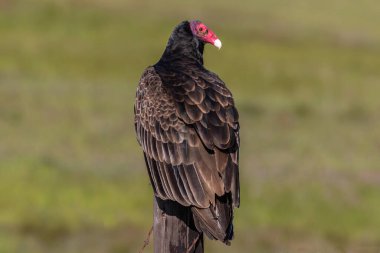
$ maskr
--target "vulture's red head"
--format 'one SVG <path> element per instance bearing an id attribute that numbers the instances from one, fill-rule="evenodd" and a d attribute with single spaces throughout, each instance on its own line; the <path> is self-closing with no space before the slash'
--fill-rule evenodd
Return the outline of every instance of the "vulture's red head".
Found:
<path id="1" fill-rule="evenodd" d="M 204 24 L 201 21 L 195 20 L 189 22 L 192 34 L 195 36 L 200 40 L 206 43 L 209 43 L 215 46 L 219 49 L 222 47 L 222 43 L 221 42 L 218 38 L 215 33 Z"/>
<path id="2" fill-rule="evenodd" d="M 164 52 L 160 60 L 161 63 L 168 63 L 168 62 L 172 65 L 175 63 L 186 65 L 194 61 L 203 65 L 203 57 L 204 47 L 206 43 L 212 44 L 213 45 L 220 49 L 222 45 L 221 41 L 218 38 L 215 33 L 199 20 L 194 20 L 190 21 L 184 21 L 176 26 L 171 34 L 167 44 Z"/>

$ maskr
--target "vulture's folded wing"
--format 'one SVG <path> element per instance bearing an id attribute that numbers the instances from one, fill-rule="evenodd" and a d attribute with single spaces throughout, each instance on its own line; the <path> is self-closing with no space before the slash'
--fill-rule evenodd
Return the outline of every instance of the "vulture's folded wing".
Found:
<path id="1" fill-rule="evenodd" d="M 200 208 L 208 208 L 211 204 L 215 204 L 215 195 L 222 196 L 231 192 L 233 206 L 239 206 L 238 150 L 239 144 L 239 132 L 238 115 L 230 92 L 215 74 L 209 72 L 172 74 L 158 73 L 151 66 L 144 73 L 140 81 L 136 96 L 135 113 L 135 127 L 139 142 L 143 149 L 146 163 L 155 194 L 162 199 L 170 199 L 176 201 L 185 206 L 194 206 Z"/>

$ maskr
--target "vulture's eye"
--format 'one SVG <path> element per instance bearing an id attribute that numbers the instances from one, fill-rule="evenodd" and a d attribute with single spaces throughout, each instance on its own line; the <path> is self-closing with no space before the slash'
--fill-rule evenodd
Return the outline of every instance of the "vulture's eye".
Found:
<path id="1" fill-rule="evenodd" d="M 198 31 L 199 31 L 200 34 L 205 35 L 208 33 L 208 29 L 204 27 L 199 27 Z"/>

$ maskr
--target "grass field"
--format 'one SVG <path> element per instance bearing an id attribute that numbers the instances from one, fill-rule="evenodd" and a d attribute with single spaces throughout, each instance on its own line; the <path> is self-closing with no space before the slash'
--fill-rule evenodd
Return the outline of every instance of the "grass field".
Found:
<path id="1" fill-rule="evenodd" d="M 0 4 L 0 253 L 77 253 L 115 253 L 138 252 L 152 223 L 152 191 L 133 129 L 133 107 L 135 90 L 143 68 L 158 61 L 173 27 L 184 19 L 200 19 L 212 28 L 224 43 L 221 51 L 208 46 L 205 55 L 206 66 L 220 75 L 233 92 L 241 117 L 241 156 L 242 206 L 236 212 L 236 236 L 230 248 L 219 243 L 206 241 L 206 252 L 310 253 L 349 252 L 380 252 L 380 28 L 380 3 L 372 0 L 355 1 L 333 0 L 311 1 L 245 0 L 234 3 L 226 0 L 205 1 L 57 0 L 2 0 Z M 151 244 L 144 252 L 153 252 Z"/>

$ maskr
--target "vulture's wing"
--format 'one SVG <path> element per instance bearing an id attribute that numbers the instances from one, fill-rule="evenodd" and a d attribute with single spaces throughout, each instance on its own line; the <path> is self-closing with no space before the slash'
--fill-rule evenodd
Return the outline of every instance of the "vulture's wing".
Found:
<path id="1" fill-rule="evenodd" d="M 136 96 L 135 113 L 135 127 L 139 142 L 143 149 L 150 178 L 154 189 L 155 195 L 163 199 L 170 199 L 176 201 L 185 206 L 194 206 L 200 208 L 207 208 L 215 204 L 216 195 L 222 196 L 230 192 L 233 206 L 239 206 L 238 150 L 239 144 L 239 131 L 238 117 L 231 94 L 222 81 L 214 74 L 209 72 L 168 74 L 161 73 L 158 75 L 153 67 L 148 67 L 144 73 L 140 81 Z"/>

